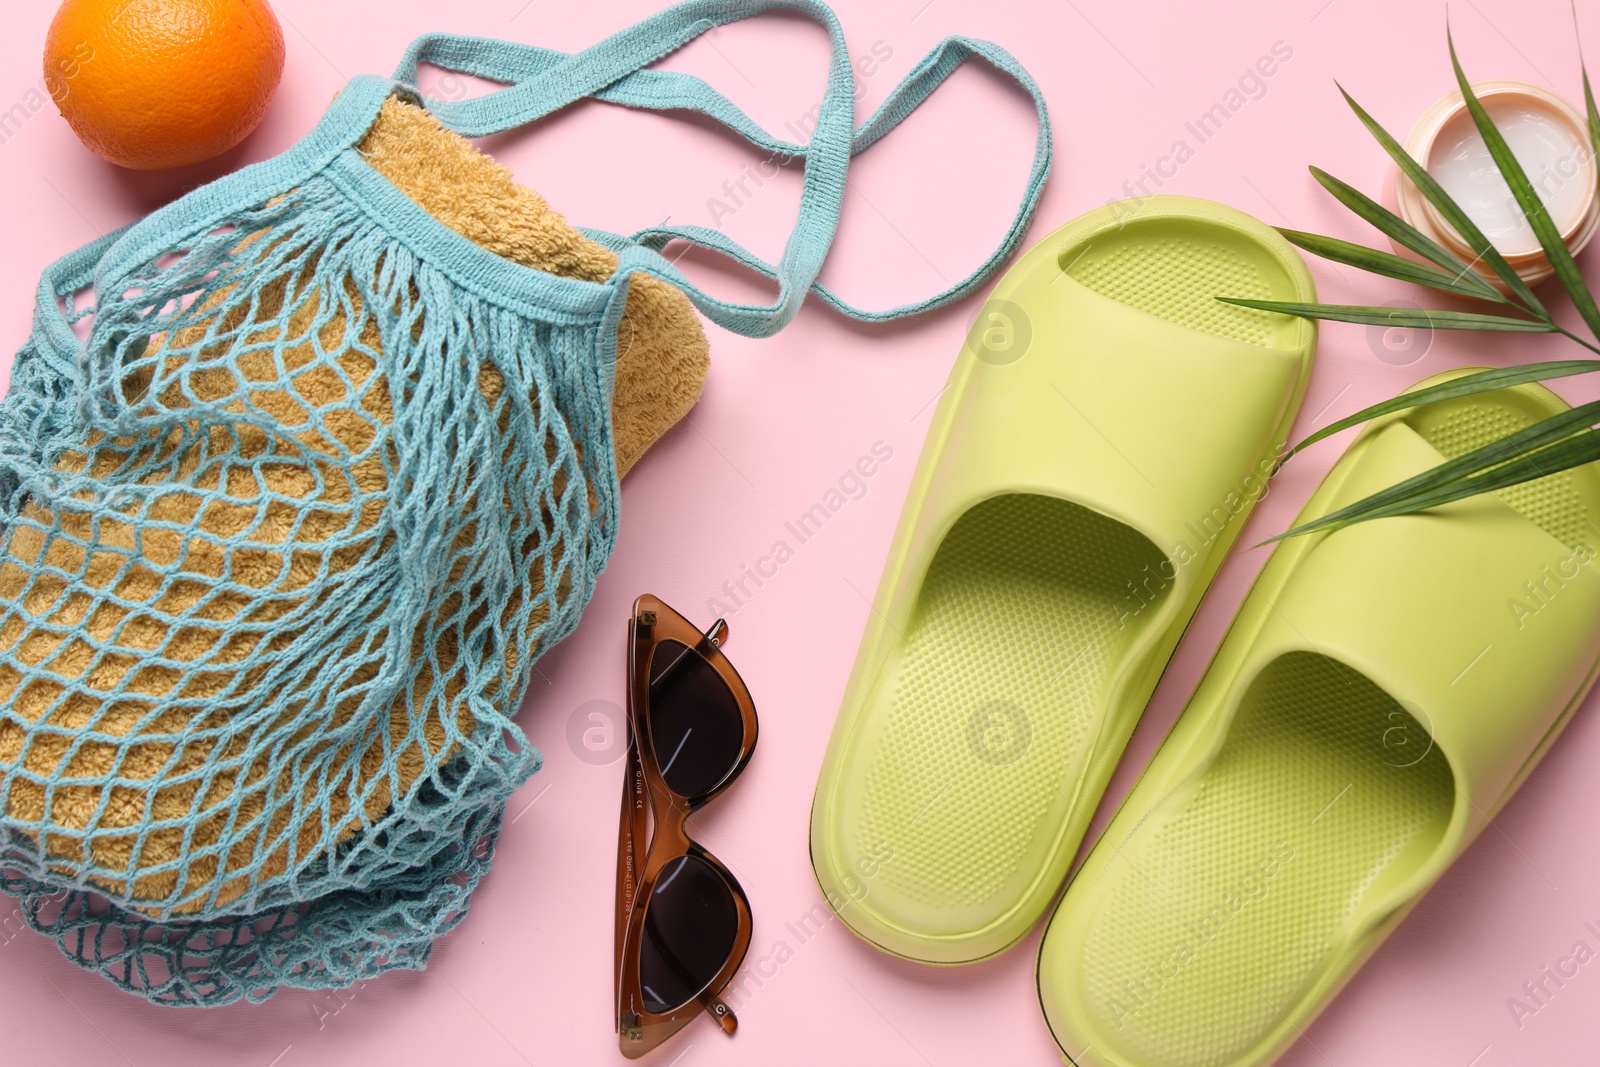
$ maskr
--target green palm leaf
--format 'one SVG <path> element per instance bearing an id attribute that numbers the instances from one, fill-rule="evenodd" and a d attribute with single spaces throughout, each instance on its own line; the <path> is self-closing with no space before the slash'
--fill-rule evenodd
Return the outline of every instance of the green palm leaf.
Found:
<path id="1" fill-rule="evenodd" d="M 1527 453 L 1488 471 L 1468 478 L 1440 483 L 1428 477 L 1433 471 L 1424 473 L 1425 486 L 1384 507 L 1367 508 L 1369 497 L 1344 510 L 1352 514 L 1336 522 L 1320 525 L 1321 520 L 1292 530 L 1272 540 L 1299 535 L 1317 529 L 1334 529 L 1373 519 L 1414 513 L 1462 499 L 1544 477 L 1600 459 L 1600 431 L 1589 429 Z"/>
<path id="2" fill-rule="evenodd" d="M 1585 68 L 1582 78 L 1586 107 L 1587 118 L 1592 145 L 1598 165 L 1600 165 L 1600 111 L 1597 111 L 1595 98 L 1591 86 L 1589 77 Z"/>
<path id="3" fill-rule="evenodd" d="M 1475 94 L 1460 65 L 1451 36 L 1447 30 L 1447 39 L 1453 71 L 1470 114 L 1489 151 L 1550 262 L 1554 272 L 1593 334 L 1600 339 L 1600 308 L 1579 273 L 1570 251 L 1521 165 Z"/>
<path id="4" fill-rule="evenodd" d="M 1227 297 L 1217 297 L 1222 302 L 1248 308 L 1310 318 L 1393 327 L 1510 332 L 1554 332 L 1556 327 L 1542 321 L 1446 310 L 1381 306 L 1314 304 Z"/>
<path id="5" fill-rule="evenodd" d="M 1597 110 L 1595 99 L 1587 70 L 1583 69 L 1582 80 L 1590 138 L 1598 169 L 1600 169 L 1600 110 Z"/>
<path id="6" fill-rule="evenodd" d="M 1600 371 L 1600 359 L 1545 362 L 1476 372 L 1436 385 L 1410 391 L 1366 408 L 1318 430 L 1287 451 L 1279 463 L 1279 467 L 1299 452 L 1333 435 L 1377 417 L 1439 401 L 1457 398 L 1533 382 Z"/>
<path id="7" fill-rule="evenodd" d="M 1475 296 L 1498 303 L 1508 303 L 1507 297 L 1487 282 L 1458 257 L 1374 200 L 1318 167 L 1312 166 L 1309 171 L 1322 186 L 1349 209 L 1398 243 L 1437 265 L 1463 285 L 1473 287 Z"/>
<path id="8" fill-rule="evenodd" d="M 1448 272 L 1390 253 L 1334 238 L 1280 227 L 1279 232 L 1294 245 L 1321 257 L 1378 274 L 1466 297 L 1485 299 L 1484 289 L 1504 304 L 1506 299 L 1463 264 L 1459 273 Z"/>
<path id="9" fill-rule="evenodd" d="M 1379 515 L 1394 507 L 1406 507 L 1417 495 L 1473 483 L 1472 478 L 1513 459 L 1535 455 L 1544 446 L 1560 441 L 1600 422 L 1600 401 L 1595 401 L 1548 418 L 1505 437 L 1446 461 L 1422 473 L 1270 540 L 1275 540 L 1332 527 L 1343 526 Z M 1555 473 L 1539 465 L 1543 473 Z"/>
<path id="10" fill-rule="evenodd" d="M 1352 110 L 1406 175 L 1482 261 L 1489 266 L 1507 287 L 1514 298 L 1532 313 L 1545 315 L 1543 305 L 1479 228 L 1422 166 L 1340 86 L 1340 90 Z"/>
<path id="11" fill-rule="evenodd" d="M 1508 332 L 1557 332 L 1599 356 L 1600 346 L 1560 325 L 1461 207 L 1383 127 L 1340 87 L 1352 111 L 1421 193 L 1504 286 L 1503 293 L 1454 254 L 1369 197 L 1317 167 L 1310 168 L 1315 179 L 1348 209 L 1425 262 L 1334 238 L 1290 229 L 1279 231 L 1304 251 L 1375 274 L 1513 307 L 1529 318 L 1445 310 L 1284 302 L 1218 296 L 1224 303 L 1307 318 L 1385 326 Z M 1418 511 L 1536 479 L 1600 459 L 1599 400 L 1540 421 L 1270 540 Z M 1466 79 L 1447 27 L 1447 44 L 1455 77 L 1473 121 L 1566 292 L 1595 338 L 1600 340 L 1600 305 L 1583 279 L 1541 199 Z M 1435 402 L 1551 379 L 1600 372 L 1600 359 L 1576 359 L 1475 372 L 1375 404 L 1317 430 L 1285 453 L 1278 466 L 1309 446 L 1375 418 Z M 1586 67 L 1582 68 L 1588 135 L 1600 169 L 1600 113 Z"/>

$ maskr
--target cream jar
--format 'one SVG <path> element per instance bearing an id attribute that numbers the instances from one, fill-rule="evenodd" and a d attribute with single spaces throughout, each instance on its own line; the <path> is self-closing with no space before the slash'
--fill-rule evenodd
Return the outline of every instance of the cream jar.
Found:
<path id="1" fill-rule="evenodd" d="M 1596 167 L 1585 120 L 1567 101 L 1541 86 L 1519 81 L 1496 80 L 1473 83 L 1473 90 L 1511 148 L 1546 207 L 1566 246 L 1574 255 L 1590 241 L 1600 217 Z M 1531 285 L 1552 276 L 1553 268 L 1477 130 L 1459 90 L 1440 99 L 1421 116 L 1405 141 L 1406 150 L 1443 187 L 1501 253 L 1523 281 Z M 1482 263 L 1408 178 L 1395 176 L 1395 193 L 1400 217 L 1468 262 L 1483 276 L 1499 285 L 1492 271 Z"/>

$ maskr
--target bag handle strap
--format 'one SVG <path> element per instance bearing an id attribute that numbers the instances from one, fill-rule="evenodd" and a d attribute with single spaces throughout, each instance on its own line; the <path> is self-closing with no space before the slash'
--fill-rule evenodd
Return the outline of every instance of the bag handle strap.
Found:
<path id="1" fill-rule="evenodd" d="M 414 87 L 419 63 L 512 84 L 507 88 L 465 101 L 422 101 L 444 125 L 468 137 L 486 136 L 524 125 L 586 97 L 642 109 L 695 111 L 727 127 L 762 150 L 806 161 L 797 223 L 777 264 L 769 264 L 717 230 L 698 226 L 652 227 L 625 238 L 599 231 L 586 232 L 619 252 L 619 273 L 646 272 L 681 288 L 710 320 L 749 337 L 771 335 L 792 319 L 808 291 L 848 317 L 878 323 L 947 305 L 973 292 L 1018 249 L 1036 209 L 1053 158 L 1048 112 L 1039 87 L 1010 54 L 993 43 L 961 37 L 947 38 L 925 57 L 867 121 L 854 128 L 853 81 L 841 27 L 832 11 L 818 0 L 688 0 L 576 54 L 489 39 L 439 34 L 417 38 L 401 61 L 394 80 Z M 1039 126 L 1031 173 L 1019 210 L 998 248 L 968 277 L 925 300 L 881 311 L 859 310 L 816 281 L 837 230 L 850 158 L 892 130 L 966 60 L 976 55 L 1016 81 L 1034 100 Z M 711 29 L 775 9 L 793 9 L 820 23 L 830 35 L 831 53 L 828 80 L 809 145 L 798 145 L 772 137 L 729 100 L 696 76 L 644 68 Z M 672 240 L 682 240 L 725 255 L 779 283 L 778 299 L 771 305 L 736 303 L 709 296 L 659 253 Z"/>
<path id="2" fill-rule="evenodd" d="M 92 284 L 97 266 L 105 252 L 132 227 L 130 223 L 71 252 L 52 263 L 43 270 L 36 290 L 34 323 L 35 335 L 41 344 L 53 353 L 64 358 L 72 356 L 78 349 L 80 342 L 73 330 L 71 320 L 60 304 L 61 299 L 70 299 L 72 294 Z"/>

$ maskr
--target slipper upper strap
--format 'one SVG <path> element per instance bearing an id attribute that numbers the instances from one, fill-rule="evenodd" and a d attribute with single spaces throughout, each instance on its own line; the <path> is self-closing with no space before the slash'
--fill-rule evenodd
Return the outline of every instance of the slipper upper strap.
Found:
<path id="1" fill-rule="evenodd" d="M 1265 491 L 1284 414 L 1294 397 L 1302 367 L 1301 356 L 1186 328 L 1098 294 L 1075 281 L 1052 262 L 1044 269 L 1014 269 L 979 312 L 950 386 L 965 392 L 947 430 L 942 459 L 928 496 L 941 505 L 921 518 L 911 558 L 925 558 L 960 515 L 986 498 L 1005 493 L 1035 493 L 1064 498 L 1121 521 L 1149 538 L 1168 559 L 1179 587 L 1197 579 L 1237 518 Z M 1027 428 L 1026 447 L 1017 447 L 1019 426 Z M 1047 244 L 1029 254 L 1054 256 Z"/>
<path id="2" fill-rule="evenodd" d="M 1240 677 L 1250 678 L 1286 651 L 1314 651 L 1358 671 L 1402 704 L 1430 734 L 1452 767 L 1457 784 L 1456 824 L 1480 825 L 1494 813 L 1517 773 L 1573 700 L 1586 689 L 1600 646 L 1600 576 L 1590 547 L 1568 547 L 1494 496 L 1485 494 L 1422 513 L 1361 523 L 1318 536 L 1279 597 Z M 1443 457 L 1407 424 L 1397 420 L 1375 430 L 1328 510 L 1343 506 L 1438 464 Z M 1396 736 L 1380 743 L 1413 744 L 1419 739 Z"/>

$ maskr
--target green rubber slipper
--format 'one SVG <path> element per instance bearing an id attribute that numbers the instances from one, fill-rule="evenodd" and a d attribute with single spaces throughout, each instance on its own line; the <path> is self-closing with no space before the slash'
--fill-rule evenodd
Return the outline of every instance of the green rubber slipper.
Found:
<path id="1" fill-rule="evenodd" d="M 1590 465 L 1416 515 L 1378 520 L 1281 542 L 1258 578 L 1192 699 L 1062 898 L 1040 948 L 1039 999 L 1056 1041 L 1078 1067 L 1245 1067 L 1270 1063 L 1290 1045 L 1504 804 L 1553 741 L 1593 682 L 1600 659 L 1600 569 L 1592 562 L 1600 535 L 1600 470 Z M 1568 407 L 1540 385 L 1441 402 L 1372 422 L 1343 456 L 1296 521 L 1310 520 Z"/>
<path id="2" fill-rule="evenodd" d="M 999 953 L 1026 934 L 1058 891 L 1095 806 L 1187 622 L 1262 489 L 1304 392 L 1316 338 L 1309 322 L 1221 305 L 1216 294 L 1314 300 L 1312 280 L 1297 253 L 1272 229 L 1222 205 L 1186 198 L 1154 197 L 1093 211 L 1051 234 L 1010 269 L 981 310 L 934 416 L 829 746 L 813 806 L 810 854 L 825 897 L 854 932 L 889 952 L 921 961 L 960 964 Z"/>

